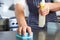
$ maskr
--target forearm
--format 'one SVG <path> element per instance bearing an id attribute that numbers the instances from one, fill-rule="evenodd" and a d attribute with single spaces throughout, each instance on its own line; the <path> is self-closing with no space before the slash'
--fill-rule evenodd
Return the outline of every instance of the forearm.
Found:
<path id="1" fill-rule="evenodd" d="M 50 8 L 50 11 L 59 11 L 60 9 L 60 2 L 58 3 L 49 3 L 51 4 L 49 8 Z"/>
<path id="2" fill-rule="evenodd" d="M 21 8 L 20 5 L 16 4 L 15 9 L 15 13 L 17 20 L 19 26 L 23 26 L 27 25 L 24 15 L 24 8 Z"/>

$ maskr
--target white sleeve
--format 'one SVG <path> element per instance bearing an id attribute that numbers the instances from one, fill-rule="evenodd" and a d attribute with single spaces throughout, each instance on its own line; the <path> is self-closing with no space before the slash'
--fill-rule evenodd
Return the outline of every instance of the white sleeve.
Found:
<path id="1" fill-rule="evenodd" d="M 59 16 L 60 16 L 60 11 L 56 11 L 56 15 Z M 60 2 L 60 0 L 54 0 L 54 2 Z"/>
<path id="2" fill-rule="evenodd" d="M 60 2 L 60 0 L 52 0 L 55 2 Z"/>
<path id="3" fill-rule="evenodd" d="M 14 4 L 18 4 L 17 3 L 24 5 L 22 6 L 25 6 L 25 0 L 14 0 Z"/>

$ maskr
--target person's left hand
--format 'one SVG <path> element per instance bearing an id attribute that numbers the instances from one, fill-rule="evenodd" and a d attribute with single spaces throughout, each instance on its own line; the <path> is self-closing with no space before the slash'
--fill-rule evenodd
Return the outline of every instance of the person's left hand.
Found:
<path id="1" fill-rule="evenodd" d="M 49 14 L 50 9 L 49 8 L 50 4 L 49 6 L 49 3 L 45 3 L 44 9 L 43 7 L 41 10 L 40 5 L 39 3 L 38 8 L 39 15 L 40 14 L 43 16 L 47 16 L 45 15 Z"/>

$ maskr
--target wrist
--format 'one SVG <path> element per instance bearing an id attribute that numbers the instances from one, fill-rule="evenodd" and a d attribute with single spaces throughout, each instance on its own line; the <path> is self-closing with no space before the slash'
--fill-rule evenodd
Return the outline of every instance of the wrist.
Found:
<path id="1" fill-rule="evenodd" d="M 52 11 L 53 5 L 53 3 L 48 3 L 49 9 L 49 11 Z"/>
<path id="2" fill-rule="evenodd" d="M 52 11 L 59 11 L 60 9 L 60 4 L 58 3 L 51 3 L 47 4 L 49 5 L 49 10 Z"/>

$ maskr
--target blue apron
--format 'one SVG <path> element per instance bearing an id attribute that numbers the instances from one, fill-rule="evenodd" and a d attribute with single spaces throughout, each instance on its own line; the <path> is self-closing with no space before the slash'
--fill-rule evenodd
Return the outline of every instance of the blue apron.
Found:
<path id="1" fill-rule="evenodd" d="M 39 15 L 37 6 L 40 1 L 41 3 L 41 0 L 26 0 L 28 5 L 30 14 L 29 13 L 28 21 L 28 25 L 32 28 L 37 29 L 41 29 L 38 25 L 39 20 L 38 22 Z M 48 27 L 47 26 L 47 22 L 56 22 L 57 20 L 56 21 L 57 17 L 56 19 L 56 13 L 51 11 L 50 12 L 46 17 L 46 23 L 44 28 Z M 51 0 L 44 0 L 47 2 L 51 2 Z"/>

